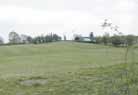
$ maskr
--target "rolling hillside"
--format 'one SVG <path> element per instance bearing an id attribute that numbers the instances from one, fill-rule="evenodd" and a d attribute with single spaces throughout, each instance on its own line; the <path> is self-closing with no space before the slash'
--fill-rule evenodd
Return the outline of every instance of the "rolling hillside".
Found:
<path id="1" fill-rule="evenodd" d="M 38 45 L 26 45 L 4 46 L 0 46 L 0 95 L 125 95 L 127 87 L 129 82 L 130 95 L 137 95 L 137 77 L 134 77 L 138 74 L 129 72 L 132 79 L 128 80 L 125 74 L 126 69 L 124 63 L 125 48 L 108 47 L 100 45 L 88 44 L 84 43 L 66 42 L 57 42 L 55 43 L 44 44 Z M 132 63 L 131 52 L 128 57 L 129 66 Z M 133 68 L 136 73 L 137 64 L 134 64 Z M 135 53 L 136 57 L 138 55 L 138 51 L 136 48 Z M 138 59 L 135 58 L 135 63 L 137 63 Z M 133 78 L 132 76 L 133 73 Z"/>

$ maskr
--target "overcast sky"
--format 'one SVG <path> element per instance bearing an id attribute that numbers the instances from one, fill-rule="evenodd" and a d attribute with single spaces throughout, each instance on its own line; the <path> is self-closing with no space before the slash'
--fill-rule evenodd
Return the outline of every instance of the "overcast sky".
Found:
<path id="1" fill-rule="evenodd" d="M 101 25 L 105 18 L 106 19 L 107 19 L 115 25 L 116 25 L 120 26 L 119 31 L 124 33 L 125 34 L 134 34 L 138 35 L 138 21 L 137 17 L 138 15 L 137 11 L 138 7 L 138 0 L 0 0 L 0 36 L 1 36 L 7 41 L 8 37 L 8 33 L 12 31 L 13 30 L 18 33 L 21 34 L 25 34 L 34 36 L 43 34 L 45 35 L 51 32 L 57 33 L 57 34 L 61 35 L 66 34 L 70 40 L 73 33 L 83 34 L 81 35 L 87 36 L 90 32 L 94 32 L 95 35 L 101 35 L 106 31 L 110 32 L 110 30 L 108 29 L 103 29 L 102 30 Z"/>

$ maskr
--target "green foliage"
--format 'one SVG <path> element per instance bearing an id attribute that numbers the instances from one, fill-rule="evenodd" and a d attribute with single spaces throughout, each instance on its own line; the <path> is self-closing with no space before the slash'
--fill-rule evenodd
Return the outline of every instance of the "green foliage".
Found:
<path id="1" fill-rule="evenodd" d="M 101 36 L 97 36 L 96 38 L 95 36 L 96 43 L 99 44 L 103 43 L 103 39 L 102 41 L 103 38 Z"/>
<path id="2" fill-rule="evenodd" d="M 106 34 L 101 37 L 96 37 L 96 43 L 99 44 L 104 43 L 105 45 L 112 44 L 114 46 L 130 46 L 137 43 L 137 37 L 133 35 L 117 35 L 109 36 L 109 34 Z"/>
<path id="3" fill-rule="evenodd" d="M 2 37 L 0 37 L 0 45 L 4 44 L 4 41 Z"/>
<path id="4" fill-rule="evenodd" d="M 127 35 L 126 38 L 126 42 L 128 46 L 129 46 L 133 45 L 136 40 L 135 36 L 133 35 Z"/>
<path id="5" fill-rule="evenodd" d="M 75 35 L 74 40 L 75 41 L 81 41 L 82 40 L 82 36 L 80 35 Z"/>
<path id="6" fill-rule="evenodd" d="M 30 36 L 23 34 L 21 36 L 20 34 L 20 39 L 21 39 L 20 43 L 25 44 L 33 43 L 32 42 L 33 38 Z"/>
<path id="7" fill-rule="evenodd" d="M 109 33 L 105 33 L 102 38 L 103 43 L 106 45 L 110 42 L 110 37 Z"/>
<path id="8" fill-rule="evenodd" d="M 89 36 L 91 40 L 91 41 L 95 40 L 93 32 L 91 32 Z"/>
<path id="9" fill-rule="evenodd" d="M 20 35 L 15 32 L 10 32 L 9 35 L 9 43 L 10 45 L 15 44 L 29 44 L 33 43 L 34 44 L 38 44 L 50 42 L 60 41 L 61 39 L 61 37 L 56 34 L 50 34 L 45 36 L 41 35 L 43 36 L 38 36 L 33 38 L 30 36 L 24 34 Z"/>
<path id="10" fill-rule="evenodd" d="M 12 44 L 16 44 L 20 43 L 21 39 L 18 33 L 17 33 L 13 31 L 14 32 L 10 32 L 9 35 L 9 43 Z"/>
<path id="11" fill-rule="evenodd" d="M 51 35 L 42 36 L 38 36 L 34 38 L 33 39 L 33 43 L 36 44 L 44 43 L 51 42 L 60 41 L 61 39 L 61 37 L 56 34 L 49 34 Z"/>
<path id="12" fill-rule="evenodd" d="M 123 36 L 115 35 L 111 37 L 111 41 L 114 46 L 120 46 L 124 44 L 125 44 L 125 40 L 124 40 Z"/>

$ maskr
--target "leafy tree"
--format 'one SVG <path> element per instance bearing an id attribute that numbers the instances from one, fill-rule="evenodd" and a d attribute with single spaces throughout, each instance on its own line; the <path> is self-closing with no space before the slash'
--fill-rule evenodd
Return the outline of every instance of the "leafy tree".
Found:
<path id="1" fill-rule="evenodd" d="M 61 37 L 56 34 L 52 34 L 54 35 L 52 37 L 53 41 L 57 41 L 61 40 Z"/>
<path id="2" fill-rule="evenodd" d="M 2 37 L 0 37 L 0 45 L 4 44 L 4 41 Z"/>
<path id="3" fill-rule="evenodd" d="M 126 38 L 126 44 L 129 46 L 133 45 L 136 40 L 136 37 L 133 35 L 127 35 Z"/>
<path id="4" fill-rule="evenodd" d="M 82 36 L 80 35 L 75 34 L 74 36 L 74 40 L 77 41 L 81 41 L 82 40 Z"/>
<path id="5" fill-rule="evenodd" d="M 89 36 L 92 42 L 94 40 L 94 36 L 92 31 Z"/>
<path id="6" fill-rule="evenodd" d="M 14 32 L 10 32 L 9 35 L 9 40 L 10 44 L 17 44 L 21 42 L 21 38 L 20 37 L 17 33 L 13 31 Z"/>
<path id="7" fill-rule="evenodd" d="M 100 36 L 96 37 L 95 37 L 97 45 L 98 44 L 104 43 L 103 42 L 102 38 L 103 39 L 101 36 Z"/>
<path id="8" fill-rule="evenodd" d="M 109 33 L 105 33 L 102 39 L 103 43 L 106 45 L 110 42 L 110 38 Z"/>
<path id="9" fill-rule="evenodd" d="M 122 36 L 116 35 L 115 35 L 111 37 L 111 41 L 114 46 L 119 46 L 123 44 L 124 42 L 122 38 L 120 37 Z"/>
<path id="10" fill-rule="evenodd" d="M 66 39 L 66 35 L 64 35 L 64 41 L 68 40 Z"/>
<path id="11" fill-rule="evenodd" d="M 28 35 L 27 40 L 29 43 L 32 43 L 33 39 L 30 35 L 29 37 Z"/>
<path id="12" fill-rule="evenodd" d="M 115 46 L 120 46 L 121 45 L 126 46 L 130 46 L 134 44 L 135 42 L 136 44 L 137 39 L 136 41 L 136 36 L 130 35 L 123 36 L 117 35 L 115 35 L 111 37 L 112 44 Z"/>
<path id="13" fill-rule="evenodd" d="M 31 43 L 32 38 L 30 36 L 23 34 L 21 36 L 20 35 L 21 43 L 28 44 L 26 43 Z"/>
<path id="14" fill-rule="evenodd" d="M 32 42 L 35 44 L 46 43 L 48 42 L 59 41 L 61 40 L 61 37 L 56 34 L 51 34 L 53 33 L 50 34 L 45 36 L 41 35 L 43 36 L 38 36 L 34 38 L 33 38 Z"/>
<path id="15" fill-rule="evenodd" d="M 51 35 L 47 35 L 46 37 L 45 35 L 46 42 L 52 42 L 52 36 Z"/>
<path id="16" fill-rule="evenodd" d="M 92 31 L 89 35 L 90 39 L 92 43 L 96 43 L 96 40 Z"/>
<path id="17" fill-rule="evenodd" d="M 76 36 L 74 40 L 76 41 L 80 41 L 80 37 Z"/>

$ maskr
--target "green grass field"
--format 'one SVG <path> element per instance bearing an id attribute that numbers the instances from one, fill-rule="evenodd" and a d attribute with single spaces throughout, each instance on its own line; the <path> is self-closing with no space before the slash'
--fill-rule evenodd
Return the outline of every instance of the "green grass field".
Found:
<path id="1" fill-rule="evenodd" d="M 135 50 L 135 64 L 131 64 L 132 62 L 131 53 L 129 53 L 128 60 L 128 67 L 133 67 L 129 70 L 128 68 L 130 80 L 125 75 L 125 67 L 124 62 L 125 48 L 106 47 L 106 46 L 90 44 L 85 43 L 65 42 L 57 42 L 55 43 L 44 44 L 38 45 L 26 45 L 4 46 L 0 46 L 0 95 L 126 95 L 127 88 L 129 84 L 129 95 L 138 95 L 138 81 L 137 66 L 138 58 L 137 60 L 138 52 L 137 47 Z M 24 83 L 27 81 L 31 81 L 29 86 Z M 43 83 L 44 80 L 47 83 Z"/>

